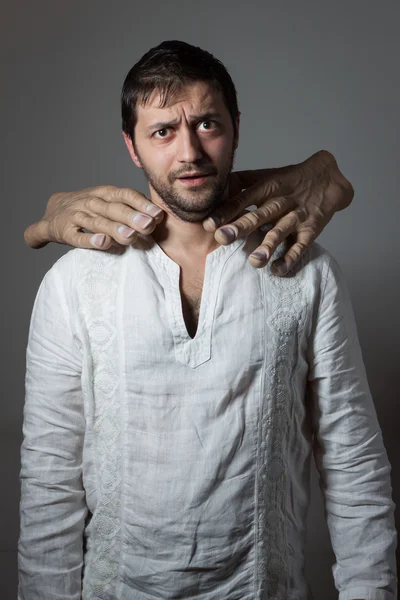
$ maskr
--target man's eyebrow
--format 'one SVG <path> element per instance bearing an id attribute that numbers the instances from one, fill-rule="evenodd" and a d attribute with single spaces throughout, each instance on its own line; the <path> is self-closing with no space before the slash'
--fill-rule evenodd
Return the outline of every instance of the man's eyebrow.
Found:
<path id="1" fill-rule="evenodd" d="M 146 131 L 150 132 L 151 131 L 156 131 L 177 125 L 180 122 L 177 120 L 173 120 L 169 121 L 158 121 L 153 123 L 147 127 L 146 126 Z M 193 115 L 190 119 L 191 122 L 196 122 L 204 120 L 221 119 L 221 115 L 217 112 L 207 112 L 197 115 Z"/>

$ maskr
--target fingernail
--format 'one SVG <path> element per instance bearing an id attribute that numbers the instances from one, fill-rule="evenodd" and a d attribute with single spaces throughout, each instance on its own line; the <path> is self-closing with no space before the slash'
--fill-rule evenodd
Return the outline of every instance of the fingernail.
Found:
<path id="1" fill-rule="evenodd" d="M 215 216 L 211 216 L 206 219 L 205 218 L 204 224 L 207 225 L 207 224 L 212 226 L 213 227 L 217 228 L 219 227 L 221 223 L 221 219 L 219 217 Z"/>
<path id="2" fill-rule="evenodd" d="M 156 206 L 152 204 L 148 204 L 145 209 L 146 213 L 152 216 L 152 217 L 156 217 L 160 215 L 163 212 L 162 209 L 161 209 Z"/>
<path id="3" fill-rule="evenodd" d="M 123 225 L 120 225 L 118 228 L 118 232 L 125 238 L 130 238 L 135 232 L 135 231 Z"/>
<path id="4" fill-rule="evenodd" d="M 252 253 L 251 256 L 252 257 L 261 262 L 263 262 L 267 261 L 268 257 L 266 252 L 262 250 L 259 250 Z"/>
<path id="5" fill-rule="evenodd" d="M 289 265 L 286 264 L 284 260 L 280 260 L 275 262 L 271 265 L 271 269 L 274 274 L 281 275 L 286 275 L 290 269 L 289 270 Z"/>
<path id="6" fill-rule="evenodd" d="M 223 227 L 225 228 L 221 228 L 219 231 L 226 240 L 228 242 L 233 242 L 236 238 L 236 232 L 233 228 L 229 227 Z"/>
<path id="7" fill-rule="evenodd" d="M 150 226 L 150 225 L 153 221 L 151 217 L 148 217 L 142 214 L 136 214 L 133 218 L 133 222 L 136 224 L 141 228 L 145 229 Z"/>
<path id="8" fill-rule="evenodd" d="M 104 234 L 94 234 L 90 239 L 91 243 L 95 246 L 99 248 L 102 248 L 104 244 L 106 237 Z"/>

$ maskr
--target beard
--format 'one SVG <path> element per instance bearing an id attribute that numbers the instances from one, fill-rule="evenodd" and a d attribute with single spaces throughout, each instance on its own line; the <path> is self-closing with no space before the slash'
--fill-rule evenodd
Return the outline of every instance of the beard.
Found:
<path id="1" fill-rule="evenodd" d="M 186 222 L 199 222 L 205 219 L 217 208 L 225 203 L 224 194 L 227 188 L 230 174 L 232 170 L 236 151 L 232 148 L 225 166 L 218 172 L 211 163 L 199 163 L 188 165 L 180 170 L 169 174 L 166 179 L 159 177 L 146 166 L 135 149 L 148 182 L 174 215 Z M 185 193 L 180 193 L 172 186 L 178 178 L 185 175 L 190 175 L 190 171 L 194 172 L 199 171 L 210 174 L 210 179 L 198 186 L 193 186 Z"/>

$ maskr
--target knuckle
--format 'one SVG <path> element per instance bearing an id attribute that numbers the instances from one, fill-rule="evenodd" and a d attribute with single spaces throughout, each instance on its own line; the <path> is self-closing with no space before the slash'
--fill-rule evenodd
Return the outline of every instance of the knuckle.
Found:
<path id="1" fill-rule="evenodd" d="M 81 239 L 78 233 L 75 233 L 71 232 L 67 240 L 65 237 L 64 241 L 68 243 L 70 245 L 76 248 L 82 247 L 81 243 Z"/>
<path id="2" fill-rule="evenodd" d="M 287 232 L 291 232 L 296 231 L 301 227 L 302 222 L 296 214 L 293 214 L 288 222 Z"/>
<path id="3" fill-rule="evenodd" d="M 305 248 L 302 248 L 299 243 L 297 245 L 289 250 L 287 254 L 288 257 L 293 263 L 298 261 L 301 257 L 304 252 Z"/>
<path id="4" fill-rule="evenodd" d="M 281 226 L 278 226 L 278 225 L 274 227 L 269 234 L 270 238 L 274 239 L 275 241 L 279 241 L 283 236 L 284 238 L 285 233 Z"/>
<path id="5" fill-rule="evenodd" d="M 261 246 L 265 248 L 270 250 L 271 252 L 275 250 L 277 248 L 278 244 L 278 242 L 272 238 L 267 235 L 262 242 Z"/>
<path id="6" fill-rule="evenodd" d="M 288 203 L 288 199 L 283 196 L 275 198 L 271 199 L 270 204 L 270 210 L 276 212 L 280 212 L 287 208 Z"/>
<path id="7" fill-rule="evenodd" d="M 315 222 L 306 222 L 308 223 L 303 223 L 299 230 L 302 234 L 314 239 L 317 235 L 317 233 L 320 229 Z"/>
<path id="8" fill-rule="evenodd" d="M 104 217 L 108 219 L 112 219 L 115 211 L 115 204 L 112 202 L 107 202 L 100 200 L 99 204 L 98 205 L 98 212 Z"/>
<path id="9" fill-rule="evenodd" d="M 125 187 L 123 188 L 115 188 L 113 200 L 117 201 L 125 206 L 133 206 L 139 210 L 143 208 L 146 203 L 147 205 L 148 201 L 142 194 L 134 190 Z"/>
<path id="10" fill-rule="evenodd" d="M 269 239 L 265 239 L 260 246 L 261 249 L 264 249 L 271 254 L 275 251 L 277 245 L 274 241 Z"/>
<path id="11" fill-rule="evenodd" d="M 90 245 L 90 247 L 96 247 L 91 244 L 86 244 L 86 240 L 90 237 L 85 234 L 80 233 L 76 231 L 70 233 L 68 242 L 69 241 L 70 245 L 71 245 L 78 248 L 84 248 L 88 245 Z"/>
<path id="12" fill-rule="evenodd" d="M 262 193 L 263 198 L 267 198 L 267 197 L 277 193 L 281 186 L 281 182 L 277 179 L 279 178 L 275 178 L 273 179 L 269 179 L 266 181 L 262 182 L 262 185 L 260 186 L 260 190 Z"/>
<path id="13" fill-rule="evenodd" d="M 255 211 L 250 211 L 240 218 L 236 224 L 237 225 L 246 229 L 256 228 L 261 225 L 260 220 L 260 215 Z"/>
<path id="14" fill-rule="evenodd" d="M 293 211 L 292 216 L 293 226 L 296 228 L 300 227 L 301 225 L 304 221 L 307 216 L 305 211 L 302 209 L 295 209 L 297 210 Z"/>
<path id="15" fill-rule="evenodd" d="M 135 213 L 129 206 L 123 205 L 118 205 L 118 213 L 120 216 L 121 220 L 122 220 L 126 223 L 127 223 L 131 224 Z"/>
<path id="16" fill-rule="evenodd" d="M 307 249 L 308 245 L 302 242 L 298 242 L 296 245 L 296 250 L 298 254 L 299 255 L 303 254 Z"/>
<path id="17" fill-rule="evenodd" d="M 116 203 L 107 203 L 104 208 L 104 214 L 106 218 L 112 221 L 117 222 L 122 222 L 129 223 L 133 217 L 133 213 L 131 208 L 125 204 L 118 202 Z"/>
<path id="18" fill-rule="evenodd" d="M 101 197 L 104 195 L 106 196 L 115 192 L 117 188 L 113 185 L 109 184 L 105 184 L 105 185 L 98 186 L 94 188 L 93 187 L 93 191 Z"/>
<path id="19" fill-rule="evenodd" d="M 257 211 L 254 211 L 255 215 L 259 218 L 259 222 L 268 220 L 273 216 L 274 212 L 274 205 L 271 201 L 269 203 L 265 205 L 260 207 Z"/>
<path id="20" fill-rule="evenodd" d="M 127 192 L 127 190 L 126 188 L 116 187 L 114 186 L 112 191 L 113 193 L 114 199 L 118 201 L 122 201 L 121 200 Z"/>
<path id="21" fill-rule="evenodd" d="M 81 207 L 87 211 L 88 212 L 96 212 L 98 208 L 99 203 L 97 197 L 87 196 L 82 199 L 81 203 Z"/>
<path id="22" fill-rule="evenodd" d="M 91 219 L 91 225 L 94 229 L 103 231 L 107 229 L 107 221 L 102 217 L 100 216 L 96 216 Z"/>
<path id="23" fill-rule="evenodd" d="M 297 229 L 301 226 L 303 222 L 300 216 L 297 212 L 298 211 L 292 211 L 285 217 L 283 222 L 286 233 L 288 233 L 292 232 Z"/>
<path id="24" fill-rule="evenodd" d="M 119 187 L 121 188 L 116 188 L 116 190 L 120 196 L 125 197 L 130 197 L 134 196 L 138 198 L 139 199 L 141 199 L 141 194 L 133 190 L 126 187 Z"/>
<path id="25" fill-rule="evenodd" d="M 75 222 L 81 225 L 87 222 L 88 218 L 88 214 L 80 210 L 76 210 L 74 213 L 74 222 Z"/>

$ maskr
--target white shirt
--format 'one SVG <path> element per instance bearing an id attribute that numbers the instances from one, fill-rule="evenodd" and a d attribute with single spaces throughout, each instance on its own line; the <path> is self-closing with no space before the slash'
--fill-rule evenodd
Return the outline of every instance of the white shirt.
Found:
<path id="1" fill-rule="evenodd" d="M 59 260 L 44 278 L 34 305 L 28 346 L 22 463 L 21 532 L 19 544 L 19 600 L 150 600 L 159 599 L 238 600 L 305 600 L 310 595 L 303 574 L 306 513 L 309 502 L 310 461 L 313 449 L 320 474 L 332 544 L 338 560 L 333 572 L 340 599 L 391 600 L 396 599 L 395 540 L 389 466 L 365 374 L 349 297 L 339 268 L 327 252 L 314 244 L 300 270 L 284 278 L 273 277 L 268 268 L 255 270 L 246 259 L 258 243 L 254 236 L 217 249 L 207 257 L 198 328 L 195 338 L 190 339 L 183 319 L 179 286 L 180 269 L 155 243 L 144 250 L 130 247 L 120 257 L 92 250 L 73 250 Z"/>

